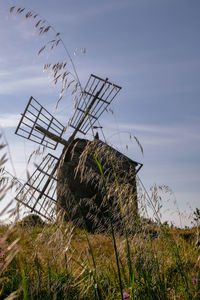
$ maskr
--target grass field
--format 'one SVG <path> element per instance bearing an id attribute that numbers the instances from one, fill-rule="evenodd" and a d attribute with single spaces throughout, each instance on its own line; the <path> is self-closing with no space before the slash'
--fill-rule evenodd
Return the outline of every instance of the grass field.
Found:
<path id="1" fill-rule="evenodd" d="M 195 245 L 197 228 L 187 229 L 153 228 L 149 225 L 143 231 L 139 225 L 134 234 L 128 237 L 128 250 L 127 246 L 127 239 L 123 236 L 116 236 L 121 282 L 120 284 L 112 236 L 99 234 L 93 235 L 82 230 L 76 229 L 68 223 L 61 223 L 57 225 L 44 225 L 36 226 L 19 224 L 12 227 L 1 226 L 1 280 L 0 299 L 4 299 L 11 294 L 10 299 L 121 299 L 121 287 L 124 299 L 199 299 L 200 287 L 199 255 L 197 246 Z"/>

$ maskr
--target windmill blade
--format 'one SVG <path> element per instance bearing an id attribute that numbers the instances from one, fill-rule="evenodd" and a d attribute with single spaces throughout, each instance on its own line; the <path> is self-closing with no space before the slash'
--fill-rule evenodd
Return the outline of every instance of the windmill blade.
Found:
<path id="1" fill-rule="evenodd" d="M 26 107 L 15 133 L 20 136 L 47 147 L 51 149 L 55 150 L 58 144 L 58 143 L 50 138 L 42 132 L 37 130 L 36 125 L 45 129 L 49 132 L 55 134 L 59 137 L 63 135 L 65 128 L 60 122 L 56 119 L 37 101 L 31 96 L 30 99 Z"/>
<path id="2" fill-rule="evenodd" d="M 24 205 L 34 212 L 51 221 L 55 219 L 56 209 L 55 205 L 57 201 L 56 197 L 57 193 L 56 194 L 57 188 L 57 175 L 55 172 L 52 176 L 52 172 L 57 164 L 59 160 L 58 158 L 50 154 L 48 154 L 43 160 L 32 175 L 24 185 L 19 192 L 15 198 L 16 200 Z M 48 185 L 42 194 L 42 191 L 47 181 L 49 181 Z"/>
<path id="3" fill-rule="evenodd" d="M 70 122 L 70 126 L 76 130 L 78 127 L 78 131 L 85 135 L 89 130 L 95 123 L 110 104 L 118 93 L 120 91 L 121 87 L 114 84 L 110 82 L 106 79 L 103 79 L 95 75 L 91 74 L 83 92 L 80 97 L 74 114 Z M 82 121 L 85 114 L 87 114 L 83 122 Z M 99 90 L 101 92 L 98 94 Z"/>

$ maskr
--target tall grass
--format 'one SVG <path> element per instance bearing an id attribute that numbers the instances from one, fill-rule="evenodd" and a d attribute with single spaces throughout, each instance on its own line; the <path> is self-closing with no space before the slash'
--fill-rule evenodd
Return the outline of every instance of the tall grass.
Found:
<path id="1" fill-rule="evenodd" d="M 89 247 L 84 231 L 80 230 L 74 229 L 70 244 L 68 235 L 71 229 L 69 224 L 62 224 L 62 226 L 54 225 L 46 225 L 43 227 L 22 228 L 16 225 L 16 231 L 9 239 L 21 238 L 18 244 L 18 252 L 10 263 L 7 265 L 2 274 L 2 280 L 4 280 L 4 284 L 1 297 L 3 299 L 12 292 L 17 291 L 19 299 L 117 299 L 121 299 L 121 293 L 119 284 L 118 271 L 111 237 L 104 235 L 96 235 L 88 234 L 96 265 L 95 271 Z M 176 242 L 179 248 L 178 256 L 171 248 L 171 242 L 164 237 L 153 239 L 143 234 L 136 234 L 130 241 L 130 258 L 133 271 L 132 282 L 130 282 L 127 260 L 127 254 L 126 241 L 124 237 L 117 237 L 118 254 L 120 265 L 121 277 L 123 288 L 123 294 L 127 293 L 131 299 L 198 299 L 199 293 L 199 283 L 195 283 L 195 279 L 199 280 L 199 266 L 196 265 L 198 254 L 194 246 L 189 242 L 180 237 L 180 233 L 170 230 L 168 239 L 173 239 L 173 235 L 176 234 Z M 190 233 L 193 240 L 193 234 L 192 229 Z M 68 250 L 64 247 L 68 244 Z M 187 286 L 185 279 L 189 282 Z M 183 263 L 180 265 L 180 258 Z M 66 229 L 68 234 L 65 233 Z"/>

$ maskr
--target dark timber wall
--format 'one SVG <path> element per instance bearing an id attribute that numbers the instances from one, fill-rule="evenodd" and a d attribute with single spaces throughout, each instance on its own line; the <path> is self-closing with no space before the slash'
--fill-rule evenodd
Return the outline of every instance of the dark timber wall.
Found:
<path id="1" fill-rule="evenodd" d="M 117 230 L 120 230 L 122 218 L 137 218 L 138 212 L 135 172 L 138 163 L 131 160 L 106 144 L 98 140 L 90 141 L 83 139 L 75 139 L 65 153 L 64 160 L 58 172 L 58 186 L 57 191 L 59 204 L 66 212 L 66 220 L 72 220 L 77 227 L 85 228 L 89 231 L 94 232 L 109 232 L 111 220 Z"/>

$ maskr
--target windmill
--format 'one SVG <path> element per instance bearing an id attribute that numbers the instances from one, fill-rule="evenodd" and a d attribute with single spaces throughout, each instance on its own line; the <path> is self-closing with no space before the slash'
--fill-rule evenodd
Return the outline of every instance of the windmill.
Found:
<path id="1" fill-rule="evenodd" d="M 95 75 L 91 74 L 82 93 L 80 95 L 73 116 L 69 122 L 70 127 L 74 130 L 72 134 L 67 140 L 62 137 L 66 128 L 35 99 L 31 96 L 15 132 L 15 133 L 20 136 L 55 151 L 59 143 L 64 146 L 59 158 L 50 153 L 47 154 L 31 176 L 18 193 L 15 199 L 24 205 L 34 212 L 51 221 L 55 220 L 60 208 L 64 209 L 68 217 L 73 220 L 76 225 L 83 226 L 85 223 L 88 230 L 94 230 L 96 224 L 102 221 L 104 224 L 107 217 L 107 207 L 104 200 L 106 194 L 105 185 L 106 180 L 109 184 L 108 194 L 117 180 L 113 174 L 113 162 L 110 165 L 110 160 L 118 162 L 119 182 L 123 183 L 126 177 L 126 184 L 130 181 L 134 194 L 135 210 L 137 210 L 136 187 L 135 175 L 143 165 L 130 159 L 98 139 L 98 136 L 93 142 L 86 139 L 74 138 L 78 132 L 86 136 L 89 130 L 96 128 L 95 124 L 119 92 L 121 87 L 109 81 L 108 78 L 103 79 Z M 113 202 L 113 195 L 108 198 Z M 103 171 L 106 176 L 101 177 Z M 101 171 L 101 164 L 104 166 Z"/>

